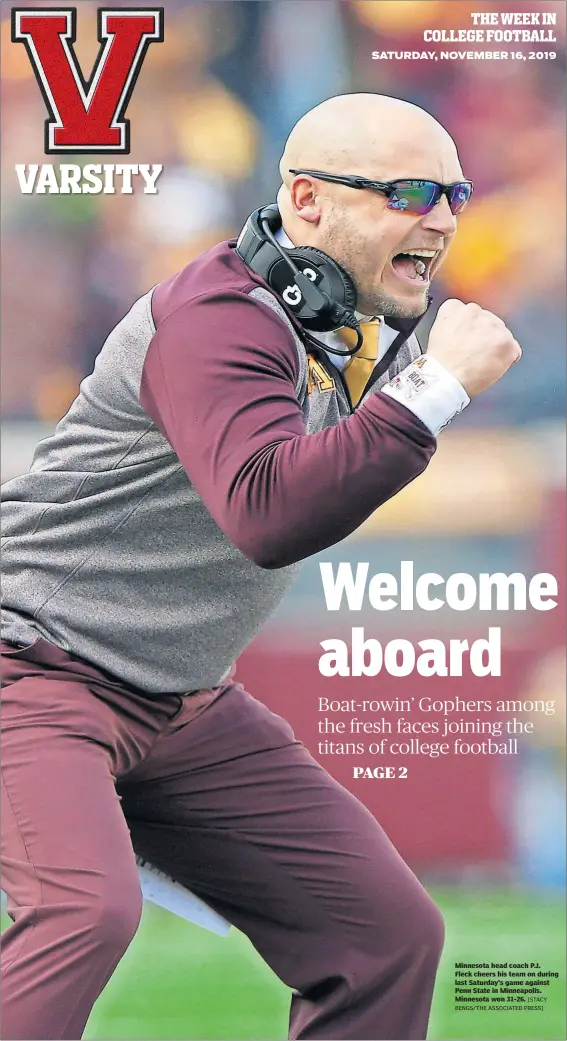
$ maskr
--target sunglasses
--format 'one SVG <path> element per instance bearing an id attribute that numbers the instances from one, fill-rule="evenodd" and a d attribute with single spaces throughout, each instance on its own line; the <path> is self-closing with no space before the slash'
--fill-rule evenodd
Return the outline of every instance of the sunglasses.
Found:
<path id="1" fill-rule="evenodd" d="M 387 208 L 419 215 L 426 215 L 438 204 L 442 197 L 446 196 L 453 216 L 459 214 L 470 199 L 473 189 L 473 181 L 465 180 L 448 185 L 429 180 L 401 179 L 385 182 L 375 181 L 355 175 L 335 175 L 315 170 L 291 169 L 291 174 L 306 174 L 322 180 L 344 185 L 356 189 L 369 189 L 388 196 Z"/>

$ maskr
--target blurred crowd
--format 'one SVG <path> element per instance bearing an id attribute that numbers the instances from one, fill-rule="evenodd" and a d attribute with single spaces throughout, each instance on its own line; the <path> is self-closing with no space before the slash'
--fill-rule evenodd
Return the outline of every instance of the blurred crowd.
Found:
<path id="1" fill-rule="evenodd" d="M 277 162 L 290 127 L 306 110 L 332 94 L 353 91 L 375 91 L 399 96 L 429 109 L 455 136 L 466 176 L 473 178 L 477 189 L 434 293 L 437 303 L 447 295 L 476 300 L 504 316 L 525 348 L 522 365 L 462 418 L 464 423 L 515 424 L 562 415 L 565 377 L 564 312 L 564 4 L 546 4 L 558 13 L 556 60 L 522 61 L 372 61 L 372 50 L 424 50 L 423 28 L 469 28 L 471 4 L 446 0 L 404 0 L 245 2 L 238 0 L 165 0 L 165 43 L 150 47 L 127 113 L 132 125 L 132 162 L 164 163 L 158 195 L 21 195 L 14 170 L 15 163 L 58 161 L 43 154 L 44 105 L 23 44 L 10 42 L 10 5 L 2 10 L 3 142 L 3 405 L 5 416 L 57 420 L 75 393 L 78 380 L 89 371 L 108 331 L 140 294 L 217 240 L 235 235 L 253 207 L 273 200 L 278 187 Z M 95 1 L 80 0 L 76 50 L 82 69 L 90 69 L 97 53 Z M 503 2 L 498 10 L 522 8 Z"/>

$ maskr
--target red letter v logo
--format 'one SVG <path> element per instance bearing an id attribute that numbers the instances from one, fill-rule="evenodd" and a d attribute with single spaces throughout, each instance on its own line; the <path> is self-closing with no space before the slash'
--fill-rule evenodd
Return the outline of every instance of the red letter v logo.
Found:
<path id="1" fill-rule="evenodd" d="M 126 154 L 130 153 L 129 122 L 124 115 L 149 44 L 154 41 L 163 41 L 163 9 L 141 9 L 119 8 L 98 10 L 98 36 L 101 46 L 89 80 L 84 79 L 73 48 L 76 37 L 76 9 L 47 8 L 39 9 L 24 8 L 12 10 L 12 42 L 24 42 L 50 116 L 45 125 L 45 153 L 52 154 L 70 152 L 87 154 L 104 152 Z"/>

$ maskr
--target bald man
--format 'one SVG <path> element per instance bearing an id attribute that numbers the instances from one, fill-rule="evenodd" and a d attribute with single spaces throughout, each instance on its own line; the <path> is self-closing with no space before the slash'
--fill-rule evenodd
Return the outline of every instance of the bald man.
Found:
<path id="1" fill-rule="evenodd" d="M 350 308 L 335 310 L 315 345 L 283 293 L 242 258 L 235 242 L 222 242 L 141 298 L 112 332 L 57 432 L 38 445 L 30 472 L 5 486 L 3 760 L 3 881 L 13 922 L 4 937 L 3 1034 L 10 1039 L 78 1039 L 95 1000 L 136 932 L 142 905 L 135 853 L 190 888 L 246 934 L 277 975 L 292 989 L 290 1037 L 309 1039 L 424 1039 L 443 931 L 440 913 L 372 816 L 320 767 L 285 722 L 234 682 L 232 664 L 284 596 L 302 559 L 338 542 L 427 467 L 440 429 L 519 358 L 520 348 L 502 321 L 475 305 L 448 301 L 440 309 L 423 356 L 413 332 L 470 191 L 450 136 L 430 115 L 401 101 L 367 94 L 330 99 L 302 118 L 286 144 L 271 248 L 279 258 L 314 246 L 319 264 L 336 264 L 340 285 L 351 284 Z M 345 354 L 352 326 L 362 331 L 357 355 Z"/>

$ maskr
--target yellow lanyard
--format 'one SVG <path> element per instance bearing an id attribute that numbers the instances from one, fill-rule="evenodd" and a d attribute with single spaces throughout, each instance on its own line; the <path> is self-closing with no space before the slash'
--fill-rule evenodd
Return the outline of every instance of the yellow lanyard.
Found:
<path id="1" fill-rule="evenodd" d="M 357 405 L 363 393 L 365 387 L 372 373 L 378 354 L 378 347 L 380 323 L 377 319 L 369 322 L 361 323 L 360 327 L 363 335 L 363 342 L 358 352 L 345 363 L 344 376 L 350 395 L 353 406 Z M 340 338 L 348 347 L 353 347 L 357 341 L 356 333 L 346 326 L 337 331 Z"/>

